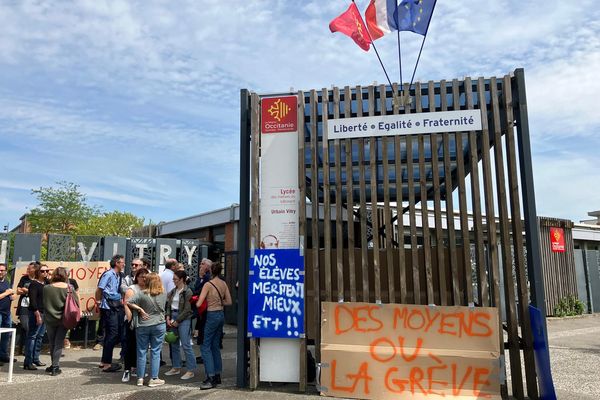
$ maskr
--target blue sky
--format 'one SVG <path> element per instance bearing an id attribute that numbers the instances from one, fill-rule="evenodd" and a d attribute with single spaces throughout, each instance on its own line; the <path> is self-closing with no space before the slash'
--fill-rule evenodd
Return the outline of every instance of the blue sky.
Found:
<path id="1" fill-rule="evenodd" d="M 242 87 L 260 93 L 363 84 L 386 81 L 373 51 L 365 54 L 347 36 L 329 33 L 328 22 L 347 8 L 349 1 L 160 0 L 129 1 L 119 0 L 45 1 L 7 0 L 0 2 L 0 226 L 17 224 L 20 216 L 37 203 L 29 190 L 64 180 L 79 184 L 91 203 L 109 210 L 129 211 L 154 222 L 177 219 L 238 202 L 239 169 L 239 92 Z M 527 88 L 537 207 L 539 215 L 585 220 L 588 211 L 600 209 L 600 113 L 597 109 L 600 78 L 600 12 L 595 1 L 438 1 L 416 77 L 420 81 L 486 76 L 501 76 L 519 67 L 525 68 Z M 393 80 L 398 81 L 396 35 L 377 40 L 377 47 Z M 409 76 L 422 37 L 405 31 L 402 35 L 404 74 Z M 369 1 L 356 0 L 362 12 Z"/>

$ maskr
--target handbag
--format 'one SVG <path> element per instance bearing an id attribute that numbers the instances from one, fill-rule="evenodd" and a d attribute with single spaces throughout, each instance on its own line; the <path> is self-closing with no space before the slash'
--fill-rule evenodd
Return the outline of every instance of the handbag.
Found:
<path id="1" fill-rule="evenodd" d="M 194 295 L 190 297 L 189 303 L 193 306 L 191 307 L 197 311 L 197 316 L 201 316 L 206 312 L 208 304 L 206 297 L 199 307 L 196 307 L 196 304 L 199 299 L 200 295 Z"/>
<path id="2" fill-rule="evenodd" d="M 81 311 L 79 306 L 74 298 L 71 285 L 67 285 L 67 296 L 65 302 L 65 306 L 62 319 L 63 325 L 66 329 L 72 329 L 76 327 L 80 320 L 81 316 Z"/>

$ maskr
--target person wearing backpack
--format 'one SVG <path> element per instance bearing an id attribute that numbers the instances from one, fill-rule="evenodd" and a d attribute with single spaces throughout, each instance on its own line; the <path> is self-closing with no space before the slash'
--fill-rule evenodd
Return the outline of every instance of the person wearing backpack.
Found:
<path id="1" fill-rule="evenodd" d="M 74 291 L 68 284 L 68 277 L 66 269 L 62 267 L 57 267 L 53 272 L 50 280 L 50 284 L 44 286 L 43 293 L 44 321 L 47 331 L 49 342 L 51 359 L 52 363 L 46 370 L 53 376 L 59 375 L 62 371 L 60 369 L 60 361 L 64 344 L 64 340 L 68 329 L 65 327 L 64 322 L 65 309 L 68 296 L 73 299 L 79 308 L 79 300 L 77 296 L 68 295 Z"/>

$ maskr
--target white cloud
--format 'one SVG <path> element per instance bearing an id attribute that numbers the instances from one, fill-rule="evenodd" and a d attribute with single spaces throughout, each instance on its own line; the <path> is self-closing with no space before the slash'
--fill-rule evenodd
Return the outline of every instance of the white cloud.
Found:
<path id="1" fill-rule="evenodd" d="M 8 182 L 18 183 L 27 199 L 25 189 L 65 179 L 81 183 L 95 200 L 117 207 L 140 206 L 144 212 L 183 216 L 237 201 L 238 169 L 239 90 L 244 87 L 260 93 L 305 89 L 386 82 L 373 51 L 365 54 L 346 35 L 329 33 L 328 22 L 347 8 L 348 2 L 301 1 L 181 0 L 176 7 L 169 1 L 86 0 L 75 2 L 24 1 L 0 3 L 0 149 L 7 162 Z M 549 198 L 558 198 L 544 182 L 551 159 L 575 160 L 578 139 L 594 137 L 600 127 L 600 115 L 595 109 L 595 95 L 600 89 L 595 73 L 600 69 L 600 12 L 593 0 L 574 2 L 523 2 L 504 0 L 490 1 L 438 2 L 417 75 L 422 80 L 504 75 L 519 67 L 525 67 L 539 208 L 558 215 L 565 209 Z M 397 46 L 394 34 L 375 43 L 393 81 L 398 80 Z M 422 38 L 418 35 L 402 32 L 402 45 L 405 80 L 409 78 Z M 591 185 L 580 178 L 592 165 L 589 154 L 562 171 L 565 181 Z M 584 209 L 573 206 L 569 215 L 576 219 Z M 32 169 L 29 157 L 38 160 L 43 167 Z M 561 152 L 565 136 L 569 136 L 569 151 Z M 361 0 L 356 3 L 364 11 L 369 1 Z"/>

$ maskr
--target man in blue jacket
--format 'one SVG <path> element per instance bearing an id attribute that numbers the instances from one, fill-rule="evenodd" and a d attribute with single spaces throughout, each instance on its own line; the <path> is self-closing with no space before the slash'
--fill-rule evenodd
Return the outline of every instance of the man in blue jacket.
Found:
<path id="1" fill-rule="evenodd" d="M 121 365 L 112 363 L 114 346 L 120 341 L 120 333 L 122 332 L 124 321 L 124 306 L 122 300 L 122 277 L 121 273 L 125 265 L 125 260 L 123 255 L 114 255 L 110 262 L 111 269 L 107 271 L 102 275 L 98 284 L 98 289 L 101 293 L 100 311 L 104 321 L 105 336 L 102 354 L 101 365 L 103 372 L 115 372 L 121 369 Z"/>

